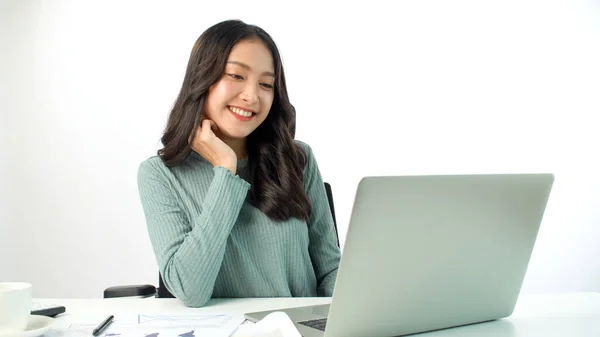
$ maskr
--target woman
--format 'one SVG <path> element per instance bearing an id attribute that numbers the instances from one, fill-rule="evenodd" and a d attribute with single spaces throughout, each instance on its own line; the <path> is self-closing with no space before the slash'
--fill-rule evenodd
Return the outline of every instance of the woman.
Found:
<path id="1" fill-rule="evenodd" d="M 212 297 L 307 297 L 332 295 L 340 257 L 332 218 L 319 169 L 309 146 L 293 140 L 294 110 L 289 101 L 280 55 L 271 37 L 261 28 L 238 21 L 225 21 L 212 26 L 199 37 L 193 48 L 181 90 L 170 114 L 162 140 L 163 148 L 139 166 L 138 185 L 150 237 L 159 268 L 167 289 L 188 306 L 201 307 Z"/>

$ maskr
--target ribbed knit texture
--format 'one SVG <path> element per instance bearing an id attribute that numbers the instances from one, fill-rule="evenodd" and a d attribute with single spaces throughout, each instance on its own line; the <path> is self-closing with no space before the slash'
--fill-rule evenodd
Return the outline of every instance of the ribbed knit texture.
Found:
<path id="1" fill-rule="evenodd" d="M 212 297 L 299 297 L 332 296 L 340 255 L 336 242 L 336 235 L 321 175 L 311 149 L 306 143 L 298 142 L 307 152 L 308 162 L 304 172 L 304 185 L 312 204 L 312 214 L 309 222 L 293 218 L 285 222 L 274 222 L 258 209 L 248 204 L 247 197 L 249 189 L 247 159 L 239 160 L 236 176 L 224 167 L 214 167 L 205 159 L 193 151 L 181 165 L 168 168 L 157 155 L 140 164 L 138 175 L 138 187 L 152 246 L 164 281 L 170 292 L 189 306 L 198 307 L 203 305 Z"/>

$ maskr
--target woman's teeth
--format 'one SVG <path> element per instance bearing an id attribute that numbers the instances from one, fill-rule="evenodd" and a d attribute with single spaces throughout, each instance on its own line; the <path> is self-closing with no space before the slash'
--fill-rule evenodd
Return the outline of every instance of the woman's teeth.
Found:
<path id="1" fill-rule="evenodd" d="M 229 109 L 235 113 L 244 117 L 250 117 L 254 114 L 251 112 L 247 111 L 234 107 L 230 107 Z"/>

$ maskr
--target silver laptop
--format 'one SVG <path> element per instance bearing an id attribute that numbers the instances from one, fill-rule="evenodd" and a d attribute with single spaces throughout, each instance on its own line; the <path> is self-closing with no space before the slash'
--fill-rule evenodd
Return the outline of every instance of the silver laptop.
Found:
<path id="1" fill-rule="evenodd" d="M 453 327 L 498 319 L 511 315 L 520 291 L 554 179 L 553 174 L 495 174 L 491 175 L 461 175 L 364 177 L 358 185 L 331 304 L 326 305 L 278 310 L 288 314 L 304 337 L 322 336 L 331 337 L 398 336 Z M 246 319 L 258 321 L 273 311 L 246 313 Z"/>

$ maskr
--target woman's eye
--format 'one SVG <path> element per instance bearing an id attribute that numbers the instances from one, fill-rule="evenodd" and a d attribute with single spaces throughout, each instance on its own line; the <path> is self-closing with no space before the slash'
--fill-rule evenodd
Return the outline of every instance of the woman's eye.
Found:
<path id="1" fill-rule="evenodd" d="M 237 80 L 241 80 L 245 79 L 241 76 L 236 74 L 230 73 L 232 74 L 227 74 L 231 77 Z"/>
<path id="2" fill-rule="evenodd" d="M 267 89 L 273 89 L 273 85 L 268 83 L 261 83 L 261 87 L 262 86 Z"/>

